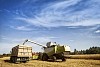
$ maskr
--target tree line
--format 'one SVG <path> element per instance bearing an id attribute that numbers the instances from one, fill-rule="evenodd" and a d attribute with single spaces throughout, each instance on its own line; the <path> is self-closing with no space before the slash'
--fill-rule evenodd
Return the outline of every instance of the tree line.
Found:
<path id="1" fill-rule="evenodd" d="M 5 54 L 0 54 L 0 58 L 5 57 L 7 57 L 11 55 L 12 54 L 7 54 L 3 53 Z"/>
<path id="2" fill-rule="evenodd" d="M 78 54 L 100 54 L 100 47 L 93 47 L 95 46 L 91 47 L 88 49 L 79 51 L 76 49 L 75 48 L 73 53 L 72 51 L 71 54 L 75 54 L 73 55 Z"/>

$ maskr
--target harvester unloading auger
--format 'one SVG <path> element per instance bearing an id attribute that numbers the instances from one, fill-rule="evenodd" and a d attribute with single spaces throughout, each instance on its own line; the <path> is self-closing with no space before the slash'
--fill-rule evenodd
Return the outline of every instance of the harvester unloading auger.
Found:
<path id="1" fill-rule="evenodd" d="M 23 44 L 24 46 L 26 42 L 30 42 L 39 46 L 46 47 L 42 45 L 32 41 L 27 39 L 28 40 L 25 40 Z"/>
<path id="2" fill-rule="evenodd" d="M 70 47 L 68 46 L 62 46 L 58 44 L 55 42 L 47 42 L 46 46 L 44 46 L 35 42 L 34 42 L 30 40 L 25 40 L 25 43 L 24 41 L 23 45 L 27 42 L 31 42 L 32 43 L 43 47 L 44 48 L 44 52 L 39 55 L 39 59 L 43 59 L 41 60 L 46 61 L 49 59 L 53 59 L 51 60 L 56 61 L 58 59 L 62 59 L 62 61 L 66 61 L 64 56 L 64 52 L 70 52 Z"/>

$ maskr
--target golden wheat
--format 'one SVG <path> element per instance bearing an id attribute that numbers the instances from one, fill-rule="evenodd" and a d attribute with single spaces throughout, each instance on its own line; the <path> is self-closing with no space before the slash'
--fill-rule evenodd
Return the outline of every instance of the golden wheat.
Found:
<path id="1" fill-rule="evenodd" d="M 42 60 L 32 60 L 26 63 L 19 63 L 17 64 L 11 63 L 7 61 L 6 62 L 3 60 L 9 60 L 9 57 L 3 57 L 5 58 L 0 58 L 0 67 L 100 67 L 100 60 L 92 60 L 78 59 L 66 59 L 66 62 L 62 62 L 58 60 L 57 62 L 41 61 Z"/>
<path id="2" fill-rule="evenodd" d="M 100 60 L 100 54 L 91 54 L 87 55 L 70 55 L 70 59 L 91 59 Z"/>

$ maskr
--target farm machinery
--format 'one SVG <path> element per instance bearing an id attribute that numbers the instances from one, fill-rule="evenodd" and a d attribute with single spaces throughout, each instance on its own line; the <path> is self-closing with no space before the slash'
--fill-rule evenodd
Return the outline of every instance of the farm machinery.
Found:
<path id="1" fill-rule="evenodd" d="M 45 61 L 49 60 L 50 58 L 52 61 L 56 61 L 57 59 L 61 59 L 62 61 L 66 61 L 65 57 L 64 56 L 64 52 L 70 52 L 70 47 L 68 46 L 60 46 L 62 45 L 55 43 L 57 42 L 47 42 L 46 46 L 44 46 L 33 41 L 29 40 L 25 40 L 23 44 L 23 46 L 19 46 L 19 45 L 15 47 L 12 48 L 11 57 L 10 61 L 11 60 L 13 62 L 15 62 L 19 60 L 20 61 L 24 61 L 25 62 L 29 60 L 30 57 L 31 59 L 32 55 L 32 47 L 26 46 L 25 45 L 26 42 L 29 42 L 37 45 L 43 47 L 44 51 L 42 54 L 40 51 L 38 58 L 39 59 Z"/>
<path id="2" fill-rule="evenodd" d="M 39 59 L 44 60 L 42 61 L 46 61 L 50 59 L 53 61 L 57 61 L 55 60 L 60 59 L 63 61 L 67 61 L 66 60 L 64 56 L 64 52 L 70 52 L 70 47 L 68 46 L 60 46 L 62 45 L 55 43 L 57 42 L 47 42 L 46 46 L 44 46 L 35 42 L 34 42 L 30 40 L 25 40 L 25 41 L 23 44 L 27 43 L 26 42 L 30 42 L 37 45 L 42 46 L 44 50 L 44 52 L 39 54 Z"/>
<path id="3" fill-rule="evenodd" d="M 32 59 L 32 47 L 30 46 L 22 45 L 18 45 L 14 47 L 13 47 L 11 52 L 10 61 L 14 63 L 19 62 L 26 62 L 30 60 L 31 57 Z"/>

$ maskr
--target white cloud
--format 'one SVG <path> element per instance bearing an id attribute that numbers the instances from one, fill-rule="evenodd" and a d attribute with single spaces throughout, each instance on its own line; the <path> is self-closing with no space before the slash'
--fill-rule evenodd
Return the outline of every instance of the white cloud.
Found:
<path id="1" fill-rule="evenodd" d="M 0 12 L 2 11 L 1 9 Z"/>
<path id="2" fill-rule="evenodd" d="M 30 24 L 37 26 L 49 27 L 53 27 L 66 26 L 75 26 L 73 27 L 78 26 L 91 26 L 100 24 L 100 20 L 98 19 L 93 19 L 85 20 L 78 22 L 66 22 L 68 21 L 64 22 L 60 21 L 60 22 L 55 21 L 54 23 L 52 22 L 49 23 L 48 21 L 44 20 L 43 21 L 44 17 L 43 19 L 39 18 L 38 20 L 34 19 L 30 18 L 32 19 L 22 18 L 16 18 L 22 20 Z M 20 30 L 20 28 L 22 28 L 24 31 L 23 27 L 20 27 L 16 28 Z M 26 28 L 26 30 L 27 30 L 27 29 Z"/>
<path id="3" fill-rule="evenodd" d="M 73 42 L 75 40 L 70 40 L 68 41 Z"/>
<path id="4" fill-rule="evenodd" d="M 47 36 L 37 37 L 29 38 L 25 37 L 27 38 L 23 37 L 25 38 L 9 38 L 5 36 L 4 36 L 0 39 L 2 39 L 2 41 L 6 41 L 7 44 L 8 42 L 11 43 L 21 44 L 27 39 L 32 40 L 30 41 L 34 41 L 38 43 L 46 43 L 52 41 L 54 41 L 52 40 L 59 37 Z M 2 43 L 3 42 L 1 42 L 1 43 Z"/>
<path id="5" fill-rule="evenodd" d="M 8 12 L 12 12 L 10 10 L 4 9 L 4 11 Z"/>
<path id="6" fill-rule="evenodd" d="M 69 24 L 71 26 L 91 26 L 95 25 L 100 24 L 100 20 L 98 19 L 90 19 L 88 20 L 84 20 L 82 21 Z"/>
<path id="7" fill-rule="evenodd" d="M 34 40 L 37 42 L 44 43 L 50 41 L 51 41 L 51 39 L 47 37 L 38 37 Z"/>
<path id="8" fill-rule="evenodd" d="M 1 43 L 0 41 L 1 47 L 0 45 L 0 49 L 5 49 L 2 51 L 8 52 L 12 49 L 11 48 L 17 45 L 22 45 L 25 40 L 28 39 L 35 42 L 43 45 L 46 46 L 46 43 L 52 41 L 53 41 L 54 38 L 58 38 L 57 37 L 49 36 L 38 37 L 28 38 L 7 38 L 9 37 L 3 36 L 5 38 L 6 37 L 6 39 L 3 39 Z M 32 43 L 27 43 L 24 45 L 28 45 L 33 47 L 33 51 L 35 49 L 38 51 L 38 47 L 40 46 L 35 45 Z M 3 52 L 1 51 L 0 51 L 1 54 Z M 8 47 L 9 46 L 9 48 L 5 48 Z M 4 41 L 4 42 L 3 43 L 3 41 Z M 6 42 L 5 43 L 5 41 L 6 41 Z M 36 47 L 37 48 L 35 48 L 35 47 Z M 6 51 L 7 50 L 9 51 Z"/>
<path id="9" fill-rule="evenodd" d="M 6 40 L 8 38 L 5 36 L 0 35 L 0 42 L 2 40 Z"/>
<path id="10" fill-rule="evenodd" d="M 18 30 L 26 31 L 30 31 L 34 29 L 31 28 L 26 27 L 28 26 L 21 26 L 13 27 L 15 26 L 10 26 L 10 28 Z"/>
<path id="11" fill-rule="evenodd" d="M 36 37 L 32 39 L 35 41 L 41 43 L 46 43 L 52 41 L 54 41 L 52 40 L 59 37 L 47 36 L 43 36 L 45 37 Z"/>
<path id="12" fill-rule="evenodd" d="M 74 26 L 70 26 L 66 28 L 74 29 L 79 27 Z"/>
<path id="13" fill-rule="evenodd" d="M 100 30 L 96 30 L 95 33 L 100 33 Z"/>
<path id="14" fill-rule="evenodd" d="M 94 0 L 91 0 L 85 3 L 85 6 L 86 4 L 88 8 L 77 7 L 83 9 L 79 11 L 74 9 L 76 9 L 75 5 L 76 6 L 79 6 L 76 4 L 80 4 L 78 3 L 83 1 L 79 0 L 63 0 L 65 1 L 60 1 L 52 3 L 51 3 L 43 9 L 42 9 L 40 13 L 36 13 L 38 14 L 31 18 L 19 17 L 15 19 L 20 20 L 21 20 L 27 23 L 37 26 L 49 27 L 53 27 L 68 26 L 91 26 L 95 25 L 100 24 L 100 18 L 99 20 L 100 15 L 99 8 L 99 4 L 96 4 L 95 5 Z M 72 8 L 68 6 L 70 6 L 75 6 Z M 96 2 L 98 3 L 100 1 L 95 1 Z"/>

